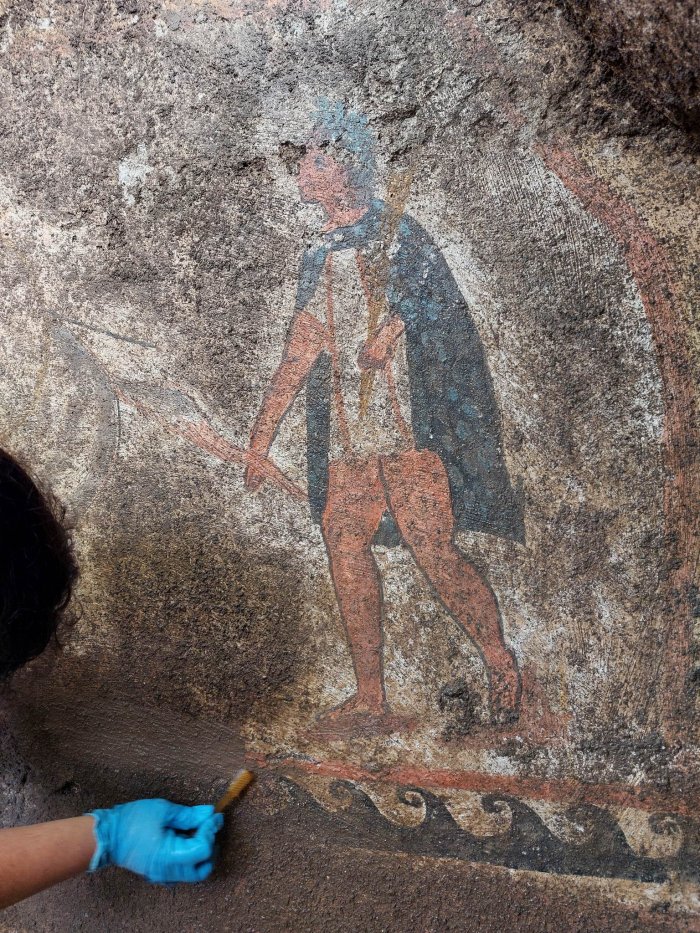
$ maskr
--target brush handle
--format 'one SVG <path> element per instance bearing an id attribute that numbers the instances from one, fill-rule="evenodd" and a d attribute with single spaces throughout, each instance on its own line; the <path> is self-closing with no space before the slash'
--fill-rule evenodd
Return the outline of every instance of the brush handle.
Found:
<path id="1" fill-rule="evenodd" d="M 215 805 L 215 812 L 219 813 L 223 811 L 236 799 L 237 799 L 254 778 L 254 774 L 246 769 L 242 769 L 236 776 L 229 786 L 225 793 Z"/>

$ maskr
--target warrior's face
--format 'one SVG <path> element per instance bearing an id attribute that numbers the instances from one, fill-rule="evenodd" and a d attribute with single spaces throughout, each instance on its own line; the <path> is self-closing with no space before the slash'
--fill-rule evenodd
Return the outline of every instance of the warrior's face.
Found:
<path id="1" fill-rule="evenodd" d="M 297 179 L 302 199 L 308 203 L 317 203 L 323 206 L 330 217 L 341 211 L 350 209 L 356 205 L 358 200 L 358 192 L 353 188 L 347 168 L 338 161 L 328 150 L 312 144 L 301 160 Z"/>

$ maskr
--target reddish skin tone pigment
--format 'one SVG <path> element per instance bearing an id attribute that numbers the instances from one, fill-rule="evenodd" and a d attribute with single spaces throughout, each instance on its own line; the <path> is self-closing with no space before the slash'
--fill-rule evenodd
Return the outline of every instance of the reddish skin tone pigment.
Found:
<path id="1" fill-rule="evenodd" d="M 491 712 L 497 722 L 517 717 L 520 681 L 514 657 L 504 642 L 497 603 L 491 589 L 454 543 L 454 519 L 447 474 L 439 457 L 431 451 L 410 449 L 392 455 L 363 457 L 347 456 L 330 463 L 328 491 L 322 526 L 333 582 L 353 661 L 358 691 L 325 718 L 335 721 L 360 717 L 380 718 L 388 713 L 384 684 L 381 580 L 371 549 L 372 541 L 386 509 L 392 513 L 403 539 L 442 604 L 479 649 L 489 676 Z M 251 435 L 251 451 L 266 456 L 278 426 L 305 381 L 320 353 L 325 350 L 333 354 L 333 332 L 306 311 L 299 312 L 291 325 L 280 366 L 274 375 Z M 326 232 L 357 222 L 365 212 L 360 193 L 352 188 L 345 168 L 323 150 L 312 146 L 301 161 L 298 181 L 303 200 L 321 204 L 327 216 Z M 391 315 L 366 343 L 359 355 L 358 364 L 363 371 L 388 367 L 404 327 L 400 319 Z M 245 471 L 248 489 L 257 490 L 267 478 L 253 463 Z"/>
<path id="2" fill-rule="evenodd" d="M 95 849 L 94 820 L 90 815 L 28 826 L 0 830 L 0 909 L 7 907 L 44 889 L 86 871 Z"/>

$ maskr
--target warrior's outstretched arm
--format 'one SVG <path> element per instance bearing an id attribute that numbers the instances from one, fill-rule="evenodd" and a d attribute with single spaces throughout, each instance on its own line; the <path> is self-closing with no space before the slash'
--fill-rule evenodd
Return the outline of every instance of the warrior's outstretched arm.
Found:
<path id="1" fill-rule="evenodd" d="M 282 359 L 273 377 L 265 396 L 251 433 L 250 448 L 264 455 L 268 452 L 279 424 L 306 380 L 317 358 L 329 341 L 326 327 L 307 311 L 302 311 L 294 318 L 288 334 Z M 252 465 L 246 472 L 246 482 L 250 488 L 258 488 L 263 478 Z"/>

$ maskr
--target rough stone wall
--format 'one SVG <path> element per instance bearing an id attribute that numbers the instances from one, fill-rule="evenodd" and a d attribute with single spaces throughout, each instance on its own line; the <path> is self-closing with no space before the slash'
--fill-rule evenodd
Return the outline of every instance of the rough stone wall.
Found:
<path id="1" fill-rule="evenodd" d="M 617 0 L 611 4 L 595 0 L 561 0 L 560 5 L 583 34 L 589 38 L 604 65 L 626 82 L 628 91 L 643 106 L 649 104 L 674 122 L 696 134 L 700 128 L 700 85 L 698 79 L 698 46 L 700 42 L 700 11 L 695 3 L 656 4 L 645 0 Z"/>
<path id="2" fill-rule="evenodd" d="M 57 650 L 17 678 L 2 698 L 2 823 L 62 816 L 140 793 L 206 801 L 245 757 L 260 779 L 230 824 L 215 879 L 196 890 L 158 891 L 115 873 L 78 880 L 6 913 L 0 929 L 647 930 L 698 929 L 697 633 L 693 628 L 697 557 L 697 168 L 691 136 L 664 117 L 693 110 L 689 69 L 672 71 L 673 90 L 649 113 L 554 4 L 426 0 L 95 0 L 61 3 L 0 1 L 0 299 L 2 306 L 0 441 L 33 464 L 67 503 L 82 567 L 78 619 Z M 378 410 L 386 368 L 362 379 L 356 349 L 341 329 L 347 307 L 397 323 L 406 360 L 390 359 L 408 435 L 386 455 L 387 433 L 366 434 L 361 456 L 343 443 L 337 387 L 353 430 L 362 423 L 348 381 L 355 374 L 372 416 L 400 421 L 394 409 Z M 325 378 L 303 379 L 263 461 L 245 454 L 282 357 L 328 359 Z M 333 230 L 308 185 L 352 177 L 354 193 L 375 198 Z M 337 710 L 379 658 L 386 705 Z M 324 470 L 324 424 L 333 466 L 324 498 L 307 494 Z M 400 537 L 372 537 L 383 512 Z M 266 481 L 256 492 L 243 473 L 252 464 Z"/>

